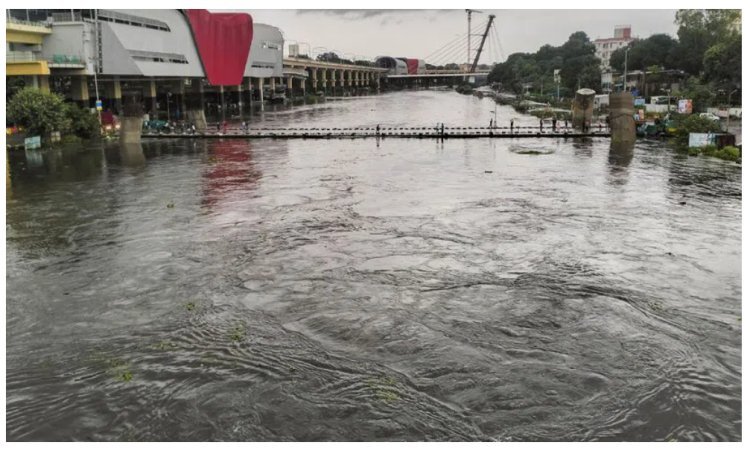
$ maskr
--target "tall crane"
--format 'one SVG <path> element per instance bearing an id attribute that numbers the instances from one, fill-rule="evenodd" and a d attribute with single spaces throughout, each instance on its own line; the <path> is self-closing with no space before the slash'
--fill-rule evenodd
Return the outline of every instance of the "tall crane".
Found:
<path id="1" fill-rule="evenodd" d="M 467 32 L 467 67 L 471 62 L 471 14 L 474 12 L 478 13 L 482 13 L 482 11 L 469 9 L 466 9 L 468 25 Z"/>
<path id="2" fill-rule="evenodd" d="M 487 25 L 478 49 L 474 60 L 469 71 L 470 73 L 474 73 L 478 64 L 479 59 L 485 42 L 491 26 L 494 19 L 496 15 L 489 15 Z"/>

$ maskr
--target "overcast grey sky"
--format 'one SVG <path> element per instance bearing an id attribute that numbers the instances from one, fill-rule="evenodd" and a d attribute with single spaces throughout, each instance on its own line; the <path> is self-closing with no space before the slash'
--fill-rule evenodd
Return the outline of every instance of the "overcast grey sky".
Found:
<path id="1" fill-rule="evenodd" d="M 309 44 L 312 48 L 319 47 L 371 58 L 382 55 L 424 58 L 459 37 L 464 38 L 467 30 L 466 13 L 462 10 L 250 10 L 255 22 L 270 24 L 279 27 L 288 41 L 296 40 Z M 484 10 L 484 14 L 473 14 L 472 28 L 486 23 L 488 14 L 494 14 L 500 45 L 490 45 L 488 52 L 483 52 L 481 63 L 489 63 L 497 59 L 501 47 L 503 59 L 513 52 L 534 52 L 543 44 L 561 45 L 574 31 L 585 31 L 591 39 L 612 37 L 615 25 L 630 24 L 634 36 L 645 37 L 655 33 L 677 34 L 674 22 L 675 10 Z M 466 45 L 447 48 L 436 58 L 427 58 L 428 63 L 444 63 L 448 61 L 437 61 L 455 55 L 459 63 L 466 61 Z M 308 46 L 302 43 L 301 50 L 306 51 Z"/>

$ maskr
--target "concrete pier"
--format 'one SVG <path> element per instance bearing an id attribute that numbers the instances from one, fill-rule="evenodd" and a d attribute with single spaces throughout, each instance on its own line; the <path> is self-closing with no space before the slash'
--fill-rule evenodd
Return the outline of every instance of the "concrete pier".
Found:
<path id="1" fill-rule="evenodd" d="M 610 107 L 610 126 L 612 133 L 612 142 L 617 144 L 622 143 L 632 143 L 636 140 L 633 98 L 629 92 L 618 92 L 616 93 L 611 93 L 609 97 Z"/>

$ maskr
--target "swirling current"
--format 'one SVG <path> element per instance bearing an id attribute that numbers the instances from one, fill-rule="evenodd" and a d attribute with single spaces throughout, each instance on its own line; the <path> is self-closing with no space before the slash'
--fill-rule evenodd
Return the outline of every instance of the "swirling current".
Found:
<path id="1" fill-rule="evenodd" d="M 639 141 L 633 150 L 612 148 L 608 139 L 479 139 L 459 140 L 146 140 L 136 147 L 99 142 L 9 154 L 6 207 L 6 434 L 10 441 L 137 440 L 336 441 L 340 440 L 581 441 L 741 441 L 741 169 L 736 163 L 677 154 L 661 142 Z M 489 100 L 447 92 L 417 90 L 264 111 L 252 123 L 276 126 L 374 126 L 487 125 L 495 105 Z M 498 123 L 537 124 L 507 107 L 497 107 Z"/>

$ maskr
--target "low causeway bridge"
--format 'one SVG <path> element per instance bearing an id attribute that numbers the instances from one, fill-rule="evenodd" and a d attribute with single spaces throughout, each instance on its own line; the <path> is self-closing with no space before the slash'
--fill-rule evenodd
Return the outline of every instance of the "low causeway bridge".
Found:
<path id="1" fill-rule="evenodd" d="M 142 138 L 240 139 L 345 139 L 370 138 L 458 139 L 485 138 L 569 138 L 592 137 L 610 137 L 610 131 L 605 128 L 596 128 L 585 132 L 576 129 L 560 127 L 516 126 L 511 131 L 510 127 L 447 127 L 441 128 L 433 127 L 361 127 L 327 128 L 272 127 L 256 128 L 231 128 L 224 130 L 208 130 L 201 132 L 143 132 Z"/>

